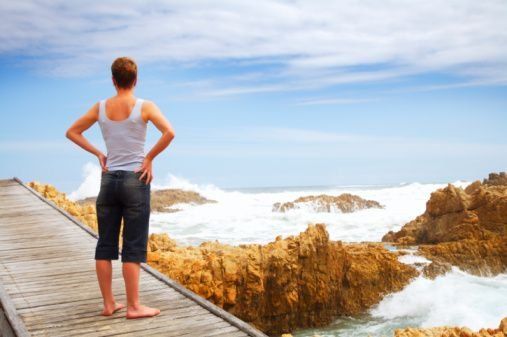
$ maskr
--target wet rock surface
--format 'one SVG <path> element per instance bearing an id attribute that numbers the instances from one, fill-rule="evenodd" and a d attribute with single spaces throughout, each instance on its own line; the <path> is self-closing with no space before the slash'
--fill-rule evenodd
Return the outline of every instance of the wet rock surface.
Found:
<path id="1" fill-rule="evenodd" d="M 485 328 L 475 332 L 468 328 L 464 327 L 445 327 L 423 328 L 408 328 L 395 330 L 394 337 L 507 337 L 507 316 L 500 323 L 499 327 L 494 329 L 490 328 Z"/>
<path id="2" fill-rule="evenodd" d="M 486 183 L 477 181 L 463 189 L 450 184 L 446 187 L 433 192 L 426 206 L 426 211 L 414 220 L 408 223 L 398 232 L 389 232 L 381 240 L 385 242 L 392 242 L 399 245 L 419 245 L 419 253 L 442 266 L 448 264 L 456 266 L 463 270 L 476 275 L 491 276 L 504 272 L 507 268 L 507 185 L 497 183 L 506 174 L 491 174 Z M 432 265 L 433 270 L 427 272 L 432 275 L 437 269 Z M 449 268 L 438 268 L 443 272 Z"/>
<path id="3" fill-rule="evenodd" d="M 180 211 L 180 209 L 171 207 L 178 204 L 188 204 L 199 205 L 209 203 L 216 203 L 216 201 L 208 199 L 202 196 L 197 192 L 178 189 L 163 189 L 161 190 L 155 190 L 151 192 L 151 199 L 150 201 L 151 211 L 156 212 L 162 212 L 171 213 Z M 96 201 L 96 197 L 89 197 L 77 201 L 78 204 L 83 205 L 90 205 L 94 206 Z"/>
<path id="4" fill-rule="evenodd" d="M 349 213 L 364 209 L 373 208 L 384 208 L 381 204 L 373 200 L 366 200 L 356 195 L 345 193 L 338 196 L 324 195 L 324 194 L 315 196 L 313 195 L 301 197 L 291 202 L 279 203 L 275 203 L 273 206 L 273 211 L 278 212 L 284 212 L 303 207 L 309 208 L 316 212 L 336 212 Z"/>

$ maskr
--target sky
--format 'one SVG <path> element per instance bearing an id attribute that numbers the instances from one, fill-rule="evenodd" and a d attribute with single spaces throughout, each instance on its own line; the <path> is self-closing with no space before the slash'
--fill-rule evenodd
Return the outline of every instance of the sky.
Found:
<path id="1" fill-rule="evenodd" d="M 135 96 L 154 101 L 174 127 L 176 136 L 170 146 L 153 160 L 154 183 L 162 184 L 178 176 L 197 184 L 212 184 L 224 188 L 278 186 L 377 184 L 472 181 L 507 167 L 507 0 L 269 1 L 26 1 L 0 1 L 0 98 L 3 105 L 0 127 L 0 179 L 16 176 L 26 182 L 34 180 L 52 184 L 68 194 L 76 190 L 99 160 L 64 137 L 67 128 L 98 101 L 115 95 L 109 65 L 117 56 L 130 56 L 138 62 L 139 72 Z M 97 147 L 107 153 L 97 123 L 83 134 Z M 147 153 L 161 134 L 150 124 L 145 148 Z"/>

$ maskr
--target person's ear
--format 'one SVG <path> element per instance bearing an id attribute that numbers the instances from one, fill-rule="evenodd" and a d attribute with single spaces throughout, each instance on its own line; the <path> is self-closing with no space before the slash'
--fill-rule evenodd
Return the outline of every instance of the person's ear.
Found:
<path id="1" fill-rule="evenodd" d="M 115 81 L 114 77 L 112 77 L 112 81 L 114 86 L 117 87 L 116 81 Z"/>
<path id="2" fill-rule="evenodd" d="M 137 83 L 137 77 L 136 77 L 133 83 L 133 87 L 135 87 Z"/>

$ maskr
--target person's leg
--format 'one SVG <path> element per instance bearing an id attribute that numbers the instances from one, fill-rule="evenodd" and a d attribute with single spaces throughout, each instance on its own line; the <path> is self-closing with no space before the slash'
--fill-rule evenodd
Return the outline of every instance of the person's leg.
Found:
<path id="1" fill-rule="evenodd" d="M 98 280 L 101 293 L 102 294 L 104 307 L 101 314 L 105 316 L 111 315 L 115 312 L 125 307 L 125 305 L 121 303 L 116 302 L 112 290 L 112 264 L 111 260 L 97 259 L 96 262 L 96 272 Z"/>
<path id="2" fill-rule="evenodd" d="M 140 173 L 136 174 L 132 173 L 125 176 L 122 193 L 124 222 L 122 252 L 122 268 L 127 297 L 127 312 L 126 319 L 156 316 L 160 313 L 159 309 L 146 306 L 140 303 L 139 294 L 140 262 L 146 263 L 147 245 L 149 228 L 150 206 L 150 186 L 139 180 Z"/>
<path id="3" fill-rule="evenodd" d="M 99 238 L 95 249 L 96 273 L 103 300 L 104 307 L 101 314 L 105 316 L 110 316 L 116 311 L 126 306 L 121 303 L 117 303 L 114 298 L 112 288 L 112 264 L 111 260 L 118 260 L 118 251 L 119 233 L 121 224 L 122 210 L 121 205 L 118 205 L 114 193 L 114 177 L 104 172 L 102 175 L 100 191 L 96 201 L 96 205 L 98 228 Z"/>

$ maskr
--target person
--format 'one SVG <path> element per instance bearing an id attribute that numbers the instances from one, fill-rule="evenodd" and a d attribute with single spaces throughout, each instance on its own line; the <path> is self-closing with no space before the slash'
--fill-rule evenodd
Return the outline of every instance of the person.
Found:
<path id="1" fill-rule="evenodd" d="M 111 65 L 112 81 L 117 93 L 115 96 L 97 102 L 67 130 L 66 137 L 97 157 L 102 170 L 100 190 L 96 200 L 96 206 L 99 236 L 95 251 L 96 273 L 104 305 L 101 315 L 109 316 L 126 306 L 115 301 L 112 290 L 112 260 L 118 260 L 120 226 L 123 220 L 122 249 L 121 255 L 122 265 L 122 274 L 125 282 L 127 305 L 126 319 L 156 316 L 160 313 L 159 309 L 140 304 L 139 292 L 140 262 L 146 262 L 150 207 L 150 193 L 153 177 L 152 166 L 154 158 L 168 146 L 175 136 L 172 126 L 154 102 L 134 97 L 134 90 L 137 83 L 137 65 L 133 59 L 128 57 L 118 57 Z M 82 134 L 96 122 L 99 123 L 107 150 L 107 156 L 91 144 Z M 163 135 L 146 155 L 144 149 L 147 125 L 150 120 Z"/>

